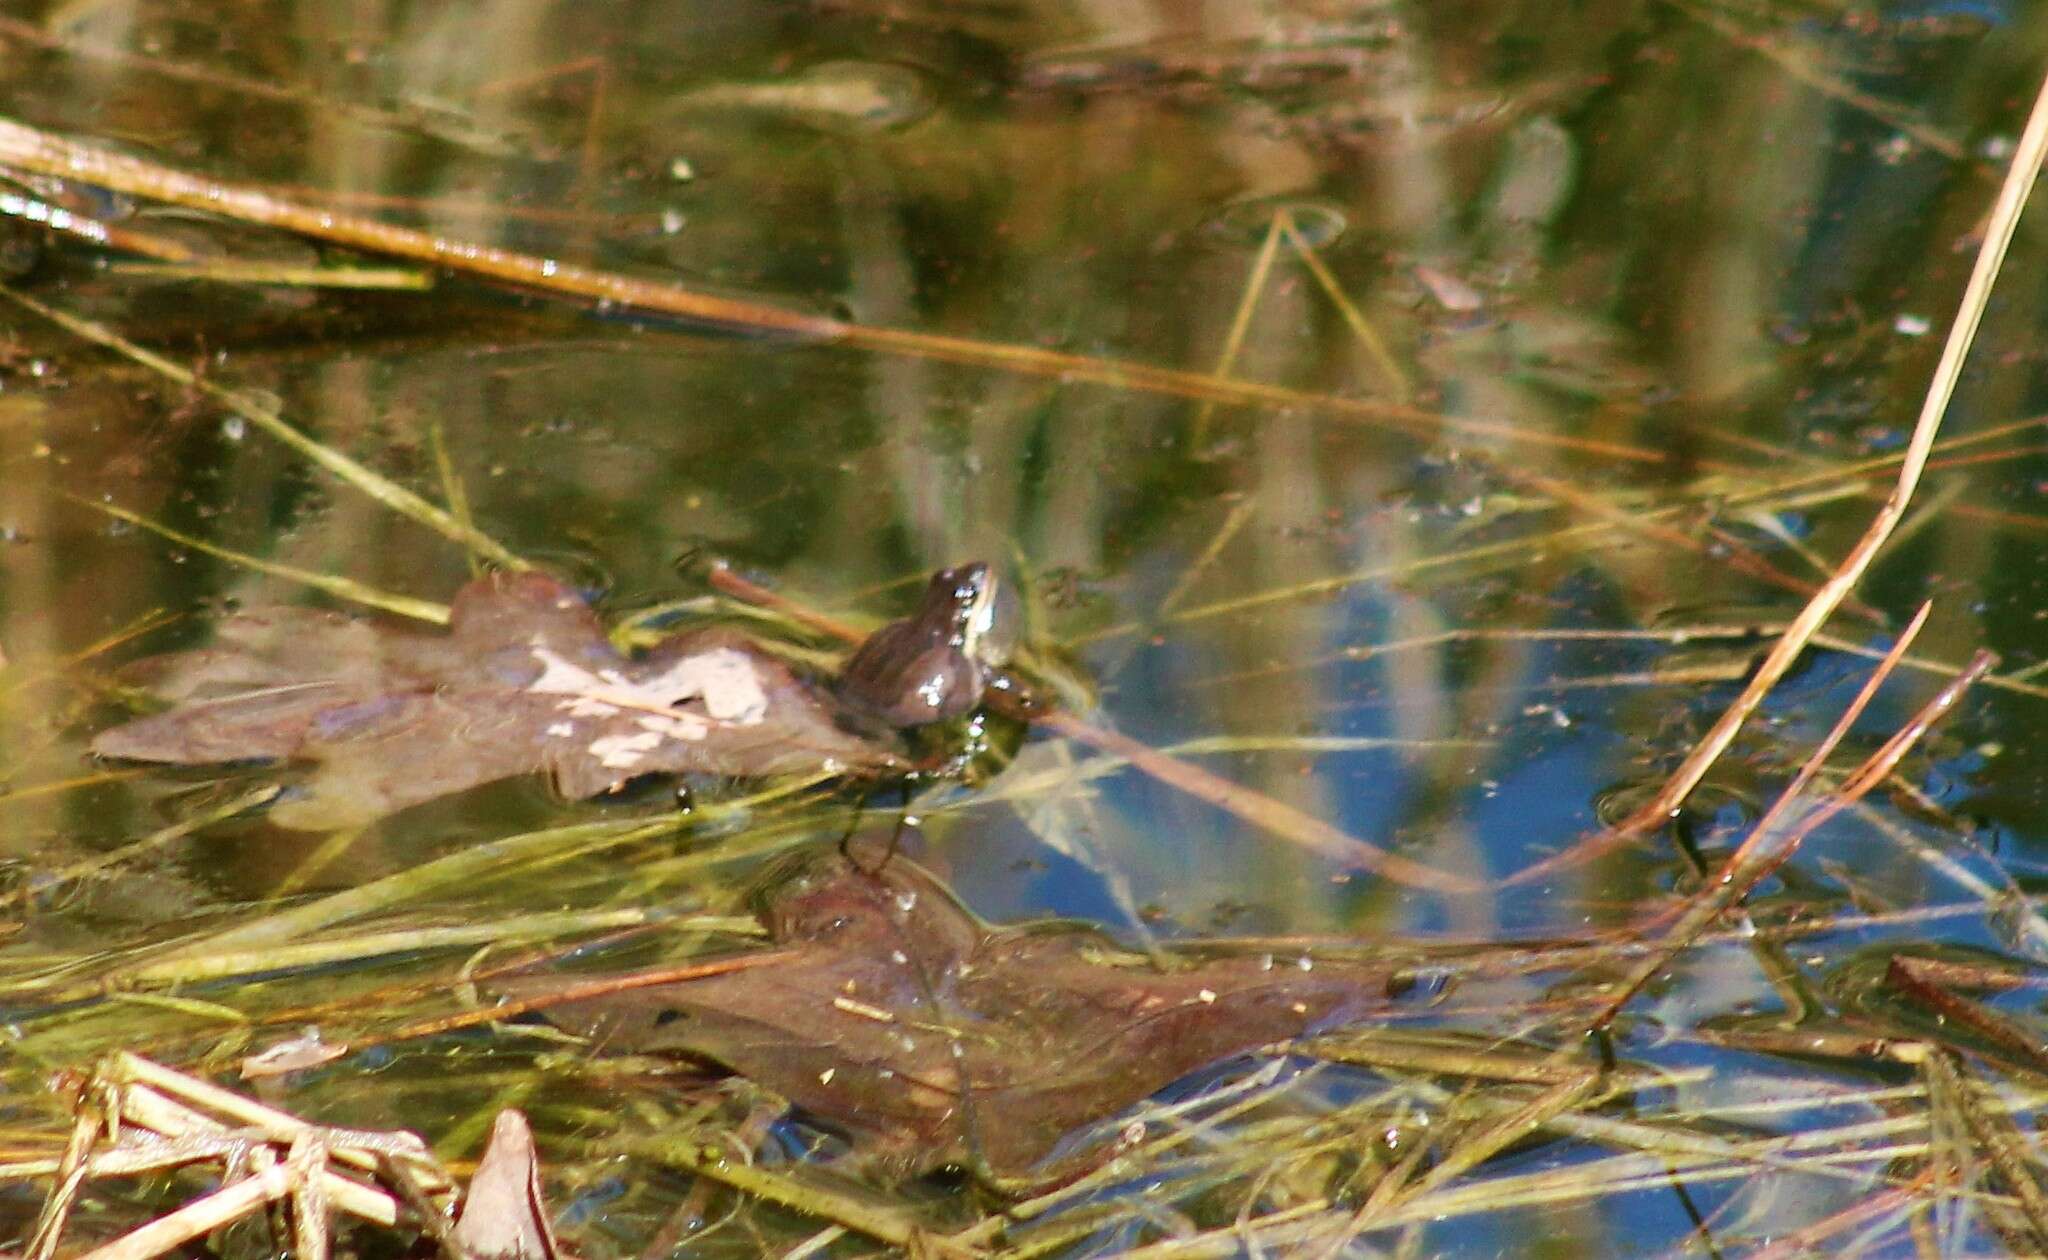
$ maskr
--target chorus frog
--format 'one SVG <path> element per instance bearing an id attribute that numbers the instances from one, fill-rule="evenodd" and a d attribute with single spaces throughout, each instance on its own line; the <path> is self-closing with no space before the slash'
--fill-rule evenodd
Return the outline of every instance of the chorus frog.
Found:
<path id="1" fill-rule="evenodd" d="M 1015 642 L 1017 615 L 1014 599 L 986 564 L 977 562 L 940 571 L 932 577 L 915 617 L 886 624 L 863 641 L 844 667 L 837 685 L 838 696 L 859 711 L 900 729 L 959 717 L 978 707 L 992 674 L 1005 663 Z"/>

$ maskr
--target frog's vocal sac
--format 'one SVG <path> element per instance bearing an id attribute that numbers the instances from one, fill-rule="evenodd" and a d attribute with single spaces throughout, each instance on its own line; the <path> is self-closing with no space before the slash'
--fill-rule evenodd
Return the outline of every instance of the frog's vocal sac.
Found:
<path id="1" fill-rule="evenodd" d="M 901 729 L 961 717 L 979 705 L 992 673 L 1007 661 L 1015 640 L 1017 616 L 1013 598 L 987 564 L 978 562 L 939 571 L 930 581 L 915 616 L 888 624 L 867 637 L 847 662 L 835 687 L 840 700 L 858 713 Z"/>

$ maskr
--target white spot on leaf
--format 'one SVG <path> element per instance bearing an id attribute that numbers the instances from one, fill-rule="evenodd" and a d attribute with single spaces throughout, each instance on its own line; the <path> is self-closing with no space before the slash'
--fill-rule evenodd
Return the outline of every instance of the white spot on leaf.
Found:
<path id="1" fill-rule="evenodd" d="M 767 716 L 768 700 L 759 675 L 747 655 L 724 647 L 680 659 L 658 673 L 637 682 L 614 669 L 591 671 L 536 642 L 531 651 L 543 670 L 528 686 L 528 692 L 562 696 L 559 707 L 575 717 L 612 717 L 628 711 L 646 715 L 637 718 L 638 734 L 609 734 L 592 740 L 590 751 L 605 767 L 631 770 L 666 739 L 703 740 L 714 724 L 757 725 Z M 569 723 L 556 723 L 547 728 L 550 735 L 574 733 Z M 677 708 L 691 700 L 702 702 L 703 714 Z"/>

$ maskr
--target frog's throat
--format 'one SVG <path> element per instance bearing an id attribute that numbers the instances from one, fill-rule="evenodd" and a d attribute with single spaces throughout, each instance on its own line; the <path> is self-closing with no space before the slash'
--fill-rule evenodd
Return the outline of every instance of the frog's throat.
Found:
<path id="1" fill-rule="evenodd" d="M 974 656 L 982 639 L 993 627 L 996 615 L 999 578 L 994 572 L 986 572 L 977 587 L 963 624 L 961 646 L 970 656 Z"/>

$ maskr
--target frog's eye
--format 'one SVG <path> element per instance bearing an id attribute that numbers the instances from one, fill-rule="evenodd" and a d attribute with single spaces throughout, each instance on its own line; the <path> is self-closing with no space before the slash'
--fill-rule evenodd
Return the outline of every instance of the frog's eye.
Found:
<path id="1" fill-rule="evenodd" d="M 938 576 L 940 580 L 950 580 L 952 584 L 952 599 L 955 607 L 968 608 L 978 604 L 987 596 L 996 579 L 985 564 L 978 562 L 940 572 Z"/>

